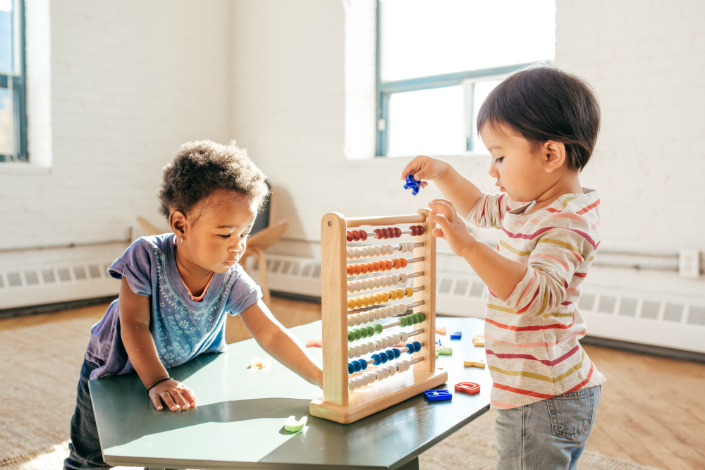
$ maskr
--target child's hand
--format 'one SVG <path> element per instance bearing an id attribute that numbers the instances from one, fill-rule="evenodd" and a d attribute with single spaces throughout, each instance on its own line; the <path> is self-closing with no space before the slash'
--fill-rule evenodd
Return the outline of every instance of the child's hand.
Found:
<path id="1" fill-rule="evenodd" d="M 454 253 L 464 258 L 466 251 L 476 240 L 470 233 L 462 217 L 460 217 L 451 202 L 443 199 L 437 199 L 430 202 L 429 206 L 431 210 L 427 220 L 440 226 L 432 229 L 432 234 L 437 237 L 445 239 L 449 244 Z"/>
<path id="2" fill-rule="evenodd" d="M 413 175 L 416 181 L 421 181 L 421 187 L 424 188 L 428 185 L 428 182 L 422 180 L 436 180 L 442 177 L 444 173 L 449 166 L 447 162 L 430 157 L 421 155 L 414 158 L 403 170 L 401 179 L 405 180 L 408 175 Z"/>
<path id="3" fill-rule="evenodd" d="M 149 392 L 149 397 L 157 410 L 162 410 L 162 400 L 170 411 L 179 411 L 188 409 L 191 407 L 196 407 L 196 397 L 193 391 L 178 381 L 171 379 L 160 383 L 153 387 Z"/>

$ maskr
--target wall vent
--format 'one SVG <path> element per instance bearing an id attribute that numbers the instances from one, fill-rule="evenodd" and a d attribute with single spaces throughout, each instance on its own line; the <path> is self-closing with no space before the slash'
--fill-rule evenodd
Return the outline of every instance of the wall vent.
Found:
<path id="1" fill-rule="evenodd" d="M 640 318 L 654 320 L 658 319 L 661 303 L 657 301 L 649 300 L 644 300 L 641 311 Z"/>
<path id="2" fill-rule="evenodd" d="M 693 325 L 701 326 L 705 326 L 705 307 L 695 306 L 691 305 L 689 309 L 687 323 Z"/>
<path id="3" fill-rule="evenodd" d="M 455 287 L 453 291 L 453 295 L 458 296 L 465 296 L 466 293 L 469 286 L 470 282 L 469 280 L 462 279 L 458 279 L 456 282 Z"/>
<path id="4" fill-rule="evenodd" d="M 21 287 L 23 283 L 19 272 L 9 272 L 6 274 L 7 278 L 9 287 Z"/>
<path id="5" fill-rule="evenodd" d="M 616 304 L 617 298 L 613 296 L 606 295 L 602 295 L 599 300 L 598 307 L 598 312 L 603 313 L 610 314 L 614 313 L 614 311 Z"/>
<path id="6" fill-rule="evenodd" d="M 579 301 L 578 307 L 583 310 L 593 310 L 595 305 L 596 295 L 588 293 L 583 293 Z"/>
<path id="7" fill-rule="evenodd" d="M 444 278 L 442 279 L 441 279 L 439 284 L 438 289 L 439 294 L 450 294 L 452 286 L 453 281 L 450 279 Z"/>
<path id="8" fill-rule="evenodd" d="M 72 280 L 70 271 L 69 269 L 64 267 L 65 268 L 61 268 L 57 269 L 57 273 L 60 281 L 63 282 L 69 282 Z"/>
<path id="9" fill-rule="evenodd" d="M 39 275 L 37 271 L 25 271 L 24 274 L 25 282 L 27 286 L 34 286 L 39 284 Z"/>
<path id="10" fill-rule="evenodd" d="M 633 317 L 636 315 L 637 308 L 638 304 L 638 300 L 633 298 L 621 298 L 620 306 L 618 311 L 618 315 Z"/>
<path id="11" fill-rule="evenodd" d="M 486 287 L 484 283 L 477 281 L 472 283 L 472 286 L 470 291 L 470 295 L 473 297 L 482 297 L 484 296 L 486 291 Z"/>
<path id="12" fill-rule="evenodd" d="M 54 283 L 56 282 L 56 278 L 53 270 L 51 269 L 43 269 L 42 272 L 42 279 L 43 283 L 48 284 Z"/>
<path id="13" fill-rule="evenodd" d="M 666 303 L 664 313 L 664 318 L 663 316 L 664 321 L 675 322 L 681 322 L 683 315 L 684 305 L 675 303 Z"/>
<path id="14" fill-rule="evenodd" d="M 3 277 L 1 273 L 0 274 L 0 288 L 4 288 L 5 284 L 4 283 L 4 275 Z"/>

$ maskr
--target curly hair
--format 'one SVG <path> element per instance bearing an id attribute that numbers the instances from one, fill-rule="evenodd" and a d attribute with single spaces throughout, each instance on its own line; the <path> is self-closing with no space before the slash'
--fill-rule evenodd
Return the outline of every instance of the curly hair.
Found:
<path id="1" fill-rule="evenodd" d="M 207 198 L 215 191 L 221 189 L 231 190 L 243 195 L 251 202 L 256 204 L 257 210 L 261 210 L 270 191 L 265 181 L 266 176 L 252 161 L 247 154 L 246 150 L 238 147 L 234 140 L 227 145 L 221 145 L 208 140 L 185 143 L 181 145 L 173 161 L 163 168 L 162 184 L 158 196 L 160 203 L 160 212 L 168 219 L 172 211 L 176 210 L 188 215 L 197 204 Z"/>

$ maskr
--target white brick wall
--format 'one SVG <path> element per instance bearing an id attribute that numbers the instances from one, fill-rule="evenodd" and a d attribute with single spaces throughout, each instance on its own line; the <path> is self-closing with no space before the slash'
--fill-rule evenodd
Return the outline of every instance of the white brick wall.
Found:
<path id="1" fill-rule="evenodd" d="M 648 251 L 675 251 L 687 245 L 704 251 L 702 205 L 705 199 L 705 82 L 701 81 L 705 65 L 705 37 L 699 20 L 704 17 L 705 3 L 695 0 L 637 2 L 604 0 L 591 2 L 557 0 L 556 64 L 589 80 L 598 93 L 603 109 L 603 128 L 594 158 L 581 178 L 584 185 L 601 191 L 604 247 Z M 240 0 L 234 7 L 233 66 L 237 77 L 233 84 L 233 132 L 269 176 L 278 192 L 273 214 L 293 221 L 288 236 L 318 240 L 321 215 L 336 210 L 350 216 L 412 211 L 440 193 L 428 188 L 415 198 L 402 189 L 399 174 L 408 159 L 345 160 L 345 149 L 360 148 L 352 130 L 350 100 L 361 98 L 349 90 L 361 87 L 349 80 L 365 81 L 370 56 L 341 57 L 352 49 L 359 55 L 366 45 L 348 45 L 345 40 L 360 40 L 360 31 L 352 28 L 370 29 L 363 17 L 345 18 L 351 2 L 299 0 L 287 2 L 286 8 L 275 8 L 273 0 L 254 2 Z M 703 295 L 703 279 L 684 282 L 673 273 L 637 273 L 632 271 L 603 269 L 590 282 Z M 488 162 L 486 157 L 448 158 L 463 173 L 487 190 L 495 189 L 487 171 Z M 277 252 L 316 252 L 317 246 L 303 248 L 291 243 L 278 245 Z M 368 136 L 357 134 L 364 145 Z"/>
<path id="2" fill-rule="evenodd" d="M 47 72 L 51 70 L 50 93 L 29 96 L 30 141 L 33 161 L 45 159 L 50 149 L 51 170 L 41 172 L 0 168 L 0 244 L 3 248 L 125 238 L 138 215 L 157 220 L 157 193 L 162 166 L 171 159 L 180 144 L 188 140 L 209 139 L 224 142 L 229 138 L 229 54 L 230 4 L 225 0 L 204 2 L 160 0 L 140 1 L 66 0 L 50 2 L 28 1 L 28 51 L 36 61 L 28 60 L 28 79 L 47 83 Z M 42 63 L 37 61 L 34 52 L 41 48 L 39 27 L 50 33 L 50 52 Z M 31 127 L 38 121 L 51 124 L 49 139 L 41 140 Z M 32 104 L 48 97 L 51 117 L 42 114 Z M 24 261 L 41 263 L 47 252 L 23 254 Z M 0 271 L 4 262 L 14 261 L 17 255 L 0 255 Z"/>
<path id="3" fill-rule="evenodd" d="M 366 110 L 375 109 L 370 77 L 374 56 L 373 0 L 315 0 L 123 1 L 64 0 L 51 3 L 50 28 L 51 114 L 52 170 L 42 173 L 19 173 L 0 168 L 0 248 L 124 237 L 138 214 L 157 220 L 156 200 L 161 168 L 183 141 L 208 138 L 222 142 L 235 137 L 269 176 L 275 188 L 273 217 L 290 219 L 288 237 L 318 240 L 321 215 L 334 210 L 349 216 L 412 212 L 440 193 L 432 187 L 413 198 L 398 177 L 408 159 L 350 159 L 373 155 Z M 556 64 L 591 81 L 603 107 L 603 129 L 594 158 L 582 177 L 583 184 L 601 191 L 604 248 L 670 251 L 689 245 L 705 252 L 703 217 L 705 157 L 705 34 L 698 20 L 705 16 L 705 3 L 698 0 L 655 1 L 557 0 Z M 683 284 L 675 274 L 596 269 L 589 282 L 703 295 L 703 277 Z M 486 157 L 457 157 L 448 159 L 482 188 L 494 190 Z M 280 243 L 276 251 L 316 257 L 316 244 Z M 0 255 L 0 269 L 10 257 Z"/>

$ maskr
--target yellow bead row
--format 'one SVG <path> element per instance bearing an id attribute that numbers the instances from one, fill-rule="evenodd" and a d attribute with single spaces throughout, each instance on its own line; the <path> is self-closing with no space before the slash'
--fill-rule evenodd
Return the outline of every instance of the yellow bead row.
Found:
<path id="1" fill-rule="evenodd" d="M 374 294 L 351 298 L 348 299 L 348 310 L 352 310 L 375 305 L 387 302 L 390 300 L 394 300 L 412 296 L 414 292 L 412 287 L 408 287 L 404 288 L 400 288 Z"/>

